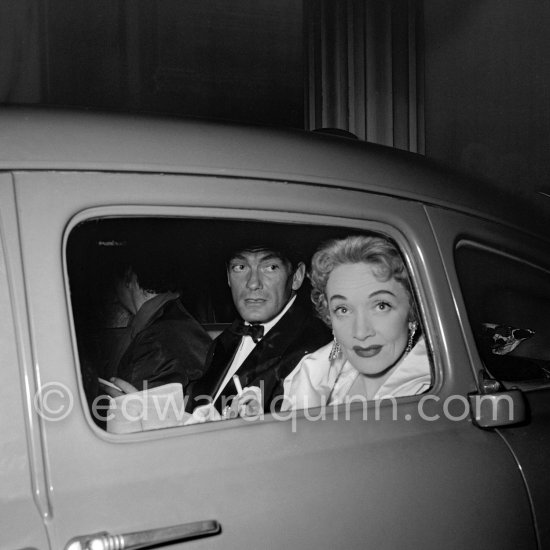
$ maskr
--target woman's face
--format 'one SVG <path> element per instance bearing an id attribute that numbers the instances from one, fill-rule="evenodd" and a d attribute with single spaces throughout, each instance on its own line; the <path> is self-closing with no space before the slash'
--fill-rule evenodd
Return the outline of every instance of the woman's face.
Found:
<path id="1" fill-rule="evenodd" d="M 408 339 L 408 326 L 410 306 L 409 297 L 403 285 L 393 278 L 383 282 L 376 277 L 370 264 L 359 263 L 357 264 L 343 264 L 335 267 L 329 276 L 326 289 L 326 296 L 334 334 L 341 346 L 346 357 L 359 372 L 372 377 L 381 376 L 390 369 L 404 352 Z"/>

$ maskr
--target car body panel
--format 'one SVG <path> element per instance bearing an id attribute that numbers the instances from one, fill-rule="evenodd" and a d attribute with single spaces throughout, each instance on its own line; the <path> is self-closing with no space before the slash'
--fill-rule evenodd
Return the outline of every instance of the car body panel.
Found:
<path id="1" fill-rule="evenodd" d="M 223 528 L 218 536 L 177 544 L 173 548 L 338 548 L 382 547 L 447 548 L 536 548 L 536 541 L 528 495 L 517 463 L 499 434 L 474 428 L 463 407 L 463 398 L 477 387 L 444 269 L 439 260 L 439 251 L 423 206 L 413 201 L 326 186 L 255 179 L 173 175 L 36 170 L 14 172 L 22 266 L 25 277 L 33 361 L 25 363 L 24 370 L 34 373 L 41 384 L 60 383 L 76 398 L 69 416 L 41 424 L 53 515 L 48 525 L 52 548 L 62 548 L 71 537 L 101 531 L 121 533 L 209 519 L 219 520 Z M 369 407 L 367 421 L 362 406 L 354 409 L 348 418 L 313 420 L 315 411 L 300 412 L 284 421 L 269 417 L 258 423 L 237 420 L 120 436 L 106 434 L 91 422 L 82 393 L 64 264 L 64 238 L 79 221 L 99 215 L 216 217 L 326 224 L 377 229 L 393 237 L 405 251 L 416 282 L 436 371 L 436 384 L 420 410 L 420 396 L 398 400 L 396 421 L 391 406 Z M 418 418 L 421 409 L 428 419 Z"/>

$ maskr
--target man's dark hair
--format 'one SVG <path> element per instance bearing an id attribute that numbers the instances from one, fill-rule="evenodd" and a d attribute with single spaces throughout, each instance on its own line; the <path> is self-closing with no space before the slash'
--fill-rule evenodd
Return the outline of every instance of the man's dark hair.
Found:
<path id="1" fill-rule="evenodd" d="M 141 288 L 147 291 L 157 294 L 172 291 L 178 291 L 181 285 L 178 266 L 175 258 L 170 255 L 169 251 L 163 250 L 163 248 L 144 248 L 130 247 L 122 253 L 116 271 L 116 280 L 127 280 L 134 272 Z"/>
<path id="2" fill-rule="evenodd" d="M 228 270 L 230 261 L 237 256 L 246 252 L 252 253 L 264 251 L 272 253 L 290 266 L 292 272 L 294 271 L 302 260 L 300 259 L 298 254 L 294 251 L 290 245 L 283 245 L 266 242 L 264 243 L 255 243 L 247 244 L 234 248 L 228 256 L 226 260 L 226 267 Z"/>

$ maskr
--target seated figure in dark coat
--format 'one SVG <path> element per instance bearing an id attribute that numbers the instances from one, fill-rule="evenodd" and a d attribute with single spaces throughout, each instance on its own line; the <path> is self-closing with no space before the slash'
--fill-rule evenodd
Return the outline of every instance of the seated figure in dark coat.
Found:
<path id="1" fill-rule="evenodd" d="M 175 382 L 181 383 L 184 391 L 190 382 L 201 377 L 208 348 L 211 342 L 210 336 L 186 309 L 180 298 L 168 258 L 156 257 L 142 253 L 141 256 L 128 263 L 122 271 L 117 283 L 117 295 L 120 302 L 133 316 L 124 336 L 119 343 L 113 359 L 116 375 L 115 382 L 124 387 L 127 392 L 129 387 L 125 382 L 137 390 L 141 390 Z"/>

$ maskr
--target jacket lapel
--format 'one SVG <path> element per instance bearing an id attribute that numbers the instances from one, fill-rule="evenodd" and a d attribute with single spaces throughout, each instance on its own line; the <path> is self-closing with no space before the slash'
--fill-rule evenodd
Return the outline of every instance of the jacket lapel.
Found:
<path id="1" fill-rule="evenodd" d="M 258 344 L 245 360 L 237 372 L 243 386 L 249 385 L 264 370 L 275 363 L 277 359 L 285 355 L 285 352 L 301 331 L 306 318 L 306 313 L 298 304 L 294 304 Z"/>

